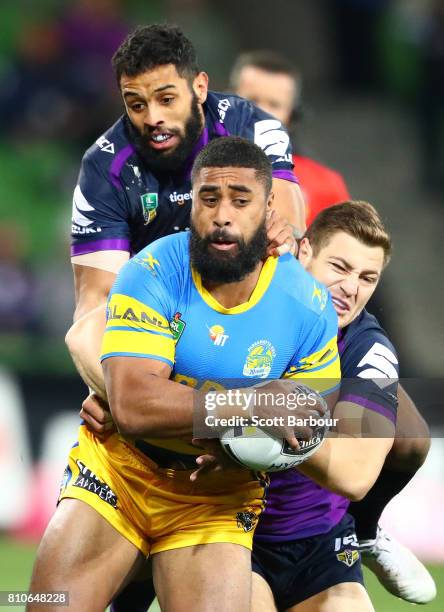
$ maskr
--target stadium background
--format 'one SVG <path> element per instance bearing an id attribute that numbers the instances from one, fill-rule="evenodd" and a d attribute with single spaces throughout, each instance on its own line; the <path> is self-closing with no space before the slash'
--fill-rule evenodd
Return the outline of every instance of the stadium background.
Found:
<path id="1" fill-rule="evenodd" d="M 75 373 L 62 340 L 72 317 L 73 292 L 69 257 L 69 231 L 72 193 L 82 153 L 117 117 L 121 108 L 108 60 L 126 33 L 136 24 L 165 20 L 179 24 L 196 44 L 202 69 L 208 71 L 212 89 L 226 90 L 230 68 L 239 51 L 263 48 L 274 49 L 288 55 L 303 73 L 302 121 L 296 126 L 297 142 L 306 154 L 342 172 L 353 197 L 370 201 L 380 210 L 394 236 L 395 254 L 380 288 L 376 311 L 400 352 L 401 374 L 432 427 L 433 441 L 429 459 L 406 490 L 392 502 L 383 517 L 391 532 L 429 563 L 438 581 L 438 600 L 427 608 L 441 611 L 444 583 L 444 532 L 442 516 L 444 497 L 444 421 L 441 410 L 444 331 L 442 323 L 443 284 L 441 269 L 444 252 L 444 47 L 444 2 L 425 0 L 167 0 L 39 0 L 3 0 L 0 9 L 0 289 L 0 589 L 26 589 L 36 542 L 52 509 L 68 445 L 74 437 L 78 411 L 85 390 Z M 389 596 L 370 578 L 370 591 L 378 611 L 407 610 L 407 605 Z"/>

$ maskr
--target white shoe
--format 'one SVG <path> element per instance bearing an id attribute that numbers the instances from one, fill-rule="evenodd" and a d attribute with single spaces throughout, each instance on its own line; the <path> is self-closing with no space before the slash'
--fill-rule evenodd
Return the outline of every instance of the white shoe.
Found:
<path id="1" fill-rule="evenodd" d="M 433 600 L 436 595 L 436 586 L 432 577 L 426 568 L 411 551 L 391 537 L 378 525 L 377 536 L 375 540 L 359 541 L 359 547 L 362 561 L 376 576 L 382 585 L 392 594 L 408 602 L 419 604 L 425 604 Z"/>

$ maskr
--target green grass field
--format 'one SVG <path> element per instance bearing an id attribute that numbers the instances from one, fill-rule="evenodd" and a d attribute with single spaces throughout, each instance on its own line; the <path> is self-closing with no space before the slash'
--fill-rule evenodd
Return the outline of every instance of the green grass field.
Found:
<path id="1" fill-rule="evenodd" d="M 21 590 L 26 590 L 28 585 L 35 553 L 35 547 L 17 543 L 0 536 L 0 591 Z M 371 574 L 367 571 L 366 579 L 369 592 L 377 612 L 406 612 L 412 609 L 412 605 L 393 597 L 385 591 Z M 426 612 L 443 612 L 444 608 L 443 594 L 444 590 L 444 566 L 431 566 L 429 568 L 436 581 L 438 589 L 438 595 L 435 601 L 421 608 Z M 8 610 L 21 610 L 25 608 L 17 606 L 18 607 L 8 607 Z M 159 610 L 157 605 L 153 604 L 150 611 L 154 612 Z"/>

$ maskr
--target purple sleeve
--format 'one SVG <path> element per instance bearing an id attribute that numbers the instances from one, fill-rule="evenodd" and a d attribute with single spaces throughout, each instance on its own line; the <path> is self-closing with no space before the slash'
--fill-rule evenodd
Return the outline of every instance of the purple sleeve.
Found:
<path id="1" fill-rule="evenodd" d="M 349 401 L 382 415 L 396 424 L 397 408 L 397 391 L 399 371 L 399 365 L 395 350 L 392 344 L 382 332 L 374 333 L 369 331 L 366 336 L 342 355 L 341 360 L 342 379 L 341 384 L 340 401 Z"/>
<path id="2" fill-rule="evenodd" d="M 93 153 L 88 152 L 83 159 L 77 186 L 74 191 L 71 238 L 72 236 L 71 255 L 78 255 L 105 250 L 121 250 L 130 251 L 130 230 L 128 224 L 128 211 L 124 192 L 116 182 L 112 164 L 109 171 L 105 164 L 101 165 L 95 158 Z"/>

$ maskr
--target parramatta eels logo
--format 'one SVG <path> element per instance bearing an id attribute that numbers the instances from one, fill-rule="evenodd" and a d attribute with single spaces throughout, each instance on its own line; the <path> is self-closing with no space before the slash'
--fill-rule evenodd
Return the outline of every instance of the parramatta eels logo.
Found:
<path id="1" fill-rule="evenodd" d="M 142 210 L 144 218 L 144 225 L 146 225 L 153 221 L 157 214 L 158 202 L 158 193 L 146 193 L 140 196 L 142 205 Z"/>
<path id="2" fill-rule="evenodd" d="M 319 300 L 319 305 L 321 312 L 325 308 L 327 301 L 328 298 L 326 289 L 317 285 L 314 281 L 312 297 L 312 303 L 315 299 L 315 298 Z"/>
<path id="3" fill-rule="evenodd" d="M 259 517 L 253 512 L 249 511 L 244 512 L 238 512 L 236 515 L 237 528 L 242 528 L 244 532 L 248 532 L 253 530 L 256 523 Z"/>
<path id="4" fill-rule="evenodd" d="M 269 375 L 276 352 L 274 346 L 266 339 L 254 342 L 248 349 L 248 354 L 244 365 L 243 372 L 244 376 L 260 378 L 265 378 Z"/>
<path id="5" fill-rule="evenodd" d="M 348 567 L 350 567 L 354 565 L 354 563 L 358 561 L 359 557 L 359 552 L 356 550 L 346 549 L 336 554 L 338 560 L 343 563 Z"/>

